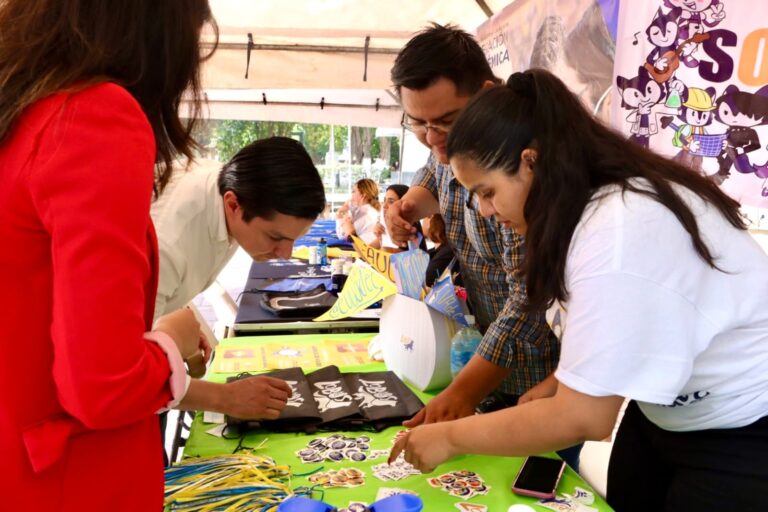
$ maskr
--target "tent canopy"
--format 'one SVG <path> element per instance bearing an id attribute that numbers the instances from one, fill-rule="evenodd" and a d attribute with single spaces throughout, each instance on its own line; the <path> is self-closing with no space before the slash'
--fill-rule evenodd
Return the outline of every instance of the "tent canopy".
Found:
<path id="1" fill-rule="evenodd" d="M 508 0 L 433 0 L 382 2 L 378 0 L 258 0 L 209 0 L 219 28 L 219 45 L 216 53 L 203 67 L 203 85 L 209 101 L 209 117 L 221 119 L 249 119 L 344 124 L 377 127 L 395 127 L 400 125 L 401 112 L 392 93 L 389 75 L 396 54 L 411 37 L 430 22 L 453 23 L 470 32 L 512 1 Z M 202 41 L 210 45 L 214 36 L 206 31 Z"/>

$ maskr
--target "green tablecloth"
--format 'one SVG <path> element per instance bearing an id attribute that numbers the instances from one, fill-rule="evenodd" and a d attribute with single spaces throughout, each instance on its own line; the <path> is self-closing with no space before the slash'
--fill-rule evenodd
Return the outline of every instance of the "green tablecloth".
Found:
<path id="1" fill-rule="evenodd" d="M 487 495 L 474 497 L 468 502 L 487 505 L 489 512 L 506 511 L 509 506 L 516 503 L 523 503 L 534 506 L 538 500 L 514 495 L 510 489 L 513 480 L 520 468 L 524 458 L 479 456 L 474 455 L 458 457 L 438 467 L 434 474 L 411 476 L 398 481 L 382 481 L 372 475 L 371 467 L 386 461 L 382 459 L 357 463 L 349 461 L 323 463 L 323 470 L 356 467 L 364 471 L 366 484 L 356 488 L 326 488 L 324 500 L 338 507 L 346 506 L 351 501 L 373 502 L 379 487 L 390 487 L 414 490 L 421 496 L 425 503 L 425 511 L 456 511 L 454 504 L 463 501 L 429 485 L 426 479 L 451 471 L 464 469 L 473 471 L 480 475 L 491 489 Z M 305 447 L 310 439 L 317 437 L 326 437 L 332 433 L 322 432 L 313 435 L 299 434 L 280 434 L 258 431 L 247 434 L 242 441 L 242 446 L 255 447 L 265 441 L 264 447 L 256 453 L 273 457 L 277 463 L 290 465 L 294 475 L 306 474 L 318 468 L 321 464 L 302 464 L 295 452 Z M 217 455 L 232 452 L 238 445 L 238 440 L 227 440 L 208 434 L 207 431 L 217 425 L 204 423 L 202 413 L 198 413 L 193 423 L 184 451 L 184 457 Z M 309 346 L 329 338 L 329 335 L 295 335 L 291 336 L 268 336 L 231 338 L 221 341 L 224 347 L 251 346 L 255 343 L 279 343 L 294 347 Z M 392 439 L 401 427 L 393 427 L 378 433 L 362 432 L 340 432 L 351 437 L 365 434 L 371 438 L 370 449 L 389 449 L 392 445 Z M 576 486 L 592 490 L 573 470 L 567 468 L 558 487 L 558 494 L 572 494 Z M 334 334 L 331 338 L 353 342 L 368 341 L 374 335 L 367 334 Z M 341 367 L 342 371 L 380 371 L 386 368 L 380 362 L 357 366 Z M 595 503 L 591 506 L 601 511 L 611 511 L 610 507 L 595 493 Z M 222 382 L 232 374 L 209 373 L 207 380 Z M 306 477 L 296 476 L 292 482 L 292 487 L 310 485 Z M 416 392 L 425 404 L 435 393 Z M 549 510 L 536 505 L 535 510 Z"/>

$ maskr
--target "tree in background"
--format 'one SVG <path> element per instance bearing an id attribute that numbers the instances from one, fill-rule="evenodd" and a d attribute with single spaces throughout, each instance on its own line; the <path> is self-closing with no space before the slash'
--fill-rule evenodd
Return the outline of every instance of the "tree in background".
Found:
<path id="1" fill-rule="evenodd" d="M 197 125 L 193 138 L 200 144 L 200 157 L 213 158 L 223 162 L 228 160 L 242 147 L 256 140 L 272 136 L 283 136 L 296 138 L 302 142 L 316 165 L 322 166 L 321 173 L 332 172 L 326 181 L 329 185 L 333 182 L 338 189 L 340 185 L 340 174 L 346 170 L 349 162 L 338 165 L 325 159 L 330 150 L 330 125 L 318 124 L 264 121 L 223 120 L 209 120 Z M 379 176 L 368 176 L 360 165 L 364 158 L 380 159 L 391 166 L 399 160 L 399 140 L 395 137 L 375 138 L 375 128 L 353 127 L 350 135 L 348 126 L 334 126 L 334 150 L 338 160 L 345 161 L 342 157 L 347 143 L 351 142 L 351 157 L 355 176 L 375 178 Z M 385 169 L 380 175 L 380 179 L 388 179 L 389 172 Z"/>
<path id="2" fill-rule="evenodd" d="M 372 146 L 375 140 L 375 128 L 357 127 L 352 127 L 351 139 L 351 159 L 353 164 L 357 164 L 362 163 L 365 158 L 373 158 L 372 153 Z"/>
<path id="3" fill-rule="evenodd" d="M 218 159 L 223 162 L 229 160 L 239 149 L 256 140 L 273 136 L 280 136 L 291 137 L 294 132 L 295 123 L 286 122 L 264 121 L 222 120 L 213 123 L 211 139 L 215 142 L 215 146 L 218 154 Z"/>

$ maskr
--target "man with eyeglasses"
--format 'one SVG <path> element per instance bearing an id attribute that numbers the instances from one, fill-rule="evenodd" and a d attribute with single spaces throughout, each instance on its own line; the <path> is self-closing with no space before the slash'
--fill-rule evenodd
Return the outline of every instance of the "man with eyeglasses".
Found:
<path id="1" fill-rule="evenodd" d="M 432 151 L 428 162 L 417 174 L 408 192 L 388 209 L 386 221 L 391 236 L 396 243 L 406 241 L 414 235 L 412 222 L 439 212 L 444 218 L 448 240 L 459 259 L 470 302 L 484 336 L 477 352 L 451 384 L 405 425 L 411 427 L 421 424 L 450 420 L 474 414 L 476 409 L 485 412 L 535 399 L 543 387 L 557 385 L 552 376 L 559 358 L 559 343 L 547 325 L 543 312 L 527 313 L 521 308 L 525 301 L 525 288 L 518 271 L 523 255 L 523 238 L 476 212 L 470 194 L 454 178 L 448 161 L 446 145 L 451 125 L 474 94 L 499 82 L 492 72 L 480 47 L 471 35 L 455 27 L 434 24 L 410 40 L 397 56 L 391 76 L 405 114 L 403 125 Z M 577 471 L 580 446 L 561 451 L 561 456 Z M 530 391 L 543 380 L 542 386 Z"/>

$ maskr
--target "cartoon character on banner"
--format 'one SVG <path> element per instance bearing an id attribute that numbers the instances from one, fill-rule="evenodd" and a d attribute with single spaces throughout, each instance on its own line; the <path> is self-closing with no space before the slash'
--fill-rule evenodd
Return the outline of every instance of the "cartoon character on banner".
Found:
<path id="1" fill-rule="evenodd" d="M 699 62 L 693 55 L 698 48 L 699 44 L 709 39 L 709 33 L 698 33 L 689 38 L 681 40 L 679 36 L 679 28 L 675 17 L 672 13 L 666 14 L 659 8 L 651 23 L 646 30 L 648 41 L 655 47 L 646 58 L 644 67 L 657 83 L 664 83 L 669 81 L 679 66 L 681 59 L 689 67 L 696 67 Z M 679 104 L 669 105 L 669 101 L 667 106 L 679 107 Z"/>
<path id="2" fill-rule="evenodd" d="M 656 118 L 661 115 L 668 115 L 677 111 L 663 105 L 659 108 L 654 108 L 666 98 L 670 89 L 675 90 L 678 95 L 685 86 L 678 80 L 659 83 L 652 76 L 642 65 L 638 70 L 637 77 L 627 78 L 617 75 L 616 82 L 621 94 L 621 107 L 630 111 L 626 119 L 631 125 L 629 140 L 648 148 L 651 136 L 659 133 L 659 124 Z"/>
<path id="3" fill-rule="evenodd" d="M 397 405 L 398 401 L 396 396 L 388 390 L 384 381 L 370 381 L 359 379 L 360 386 L 355 394 L 355 398 L 359 403 L 360 408 L 365 409 L 372 407 L 387 406 L 393 407 Z"/>
<path id="4" fill-rule="evenodd" d="M 291 397 L 287 400 L 286 406 L 293 407 L 299 407 L 303 404 L 305 400 L 303 396 L 299 393 L 298 386 L 298 381 L 286 380 L 286 384 L 290 387 L 292 393 Z"/>
<path id="5" fill-rule="evenodd" d="M 705 27 L 711 28 L 717 25 L 725 19 L 726 15 L 724 8 L 724 4 L 719 0 L 664 0 L 665 5 L 671 9 L 669 14 L 674 17 L 679 28 L 679 33 L 680 39 L 688 39 L 694 34 L 704 32 Z"/>
<path id="6" fill-rule="evenodd" d="M 727 126 L 726 137 L 722 143 L 720 155 L 716 158 L 719 166 L 717 174 L 724 180 L 729 176 L 731 167 L 735 167 L 738 172 L 745 174 L 754 173 L 756 177 L 763 178 L 762 196 L 768 196 L 768 190 L 765 179 L 768 178 L 768 162 L 758 165 L 753 164 L 750 160 L 749 153 L 762 148 L 761 143 L 755 127 L 768 124 L 768 85 L 764 86 L 753 94 L 745 91 L 740 91 L 736 85 L 729 85 L 725 90 L 724 94 L 716 100 L 716 116 L 718 121 Z"/>
<path id="7" fill-rule="evenodd" d="M 351 405 L 353 401 L 352 396 L 345 392 L 339 380 L 334 381 L 317 382 L 313 384 L 318 388 L 313 395 L 318 406 L 318 410 L 322 413 L 327 410 L 346 407 Z"/>
<path id="8" fill-rule="evenodd" d="M 675 132 L 672 141 L 673 145 L 681 149 L 672 159 L 704 174 L 702 166 L 704 156 L 715 157 L 720 154 L 722 144 L 725 139 L 725 134 L 710 135 L 705 127 L 711 124 L 714 119 L 714 109 L 715 87 L 709 87 L 705 90 L 691 87 L 685 92 L 686 98 L 677 117 L 682 123 L 674 123 L 674 118 L 670 116 L 659 118 L 662 128 L 670 127 Z"/>

